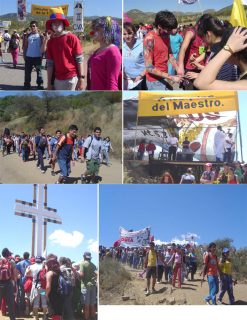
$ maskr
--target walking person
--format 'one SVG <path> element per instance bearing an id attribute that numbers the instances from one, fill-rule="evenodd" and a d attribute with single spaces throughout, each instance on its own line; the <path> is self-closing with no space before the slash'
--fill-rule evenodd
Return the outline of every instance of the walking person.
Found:
<path id="1" fill-rule="evenodd" d="M 110 162 L 109 155 L 110 151 L 114 151 L 113 150 L 111 142 L 110 137 L 105 137 L 107 138 L 103 139 L 102 151 L 103 153 L 102 162 L 103 164 L 103 159 L 105 158 L 107 166 L 110 166 Z"/>
<path id="2" fill-rule="evenodd" d="M 205 256 L 204 257 L 203 269 L 202 274 L 202 281 L 204 281 L 204 277 L 207 276 L 207 278 L 209 289 L 209 295 L 204 299 L 207 305 L 211 304 L 216 305 L 216 296 L 219 290 L 219 280 L 218 282 L 219 268 L 218 259 L 216 253 L 216 244 L 212 242 L 212 243 L 209 244 L 207 252 Z"/>
<path id="3" fill-rule="evenodd" d="M 18 63 L 19 48 L 20 44 L 19 37 L 17 33 L 13 33 L 10 40 L 9 45 L 9 49 L 12 56 L 13 64 L 13 66 L 15 69 Z"/>
<path id="4" fill-rule="evenodd" d="M 90 183 L 90 181 L 93 183 L 98 183 L 98 176 L 100 164 L 102 153 L 102 148 L 103 144 L 101 136 L 101 132 L 102 132 L 100 127 L 95 127 L 93 135 L 90 135 L 85 141 L 83 148 L 82 154 L 84 154 L 81 159 L 83 163 L 86 159 L 86 171 L 85 173 L 81 175 L 81 179 L 82 183 L 87 182 L 85 183 Z"/>
<path id="5" fill-rule="evenodd" d="M 157 265 L 157 254 L 155 250 L 155 246 L 154 242 L 150 242 L 149 247 L 150 245 L 150 248 L 146 255 L 145 265 L 146 271 L 146 280 L 147 278 L 146 290 L 145 294 L 147 297 L 150 293 L 154 293 L 156 292 L 155 287 L 156 281 L 156 277 L 157 269 L 156 271 Z M 150 291 L 151 277 L 152 279 L 152 291 Z"/>
<path id="6" fill-rule="evenodd" d="M 56 130 L 55 136 L 51 137 L 51 138 L 48 143 L 48 150 L 50 159 L 51 171 L 51 175 L 54 176 L 55 176 L 55 162 L 57 161 L 53 161 L 53 155 L 55 151 L 56 147 L 62 133 L 61 130 Z"/>
<path id="7" fill-rule="evenodd" d="M 31 88 L 31 75 L 33 67 L 35 67 L 37 75 L 37 79 L 36 81 L 38 90 L 43 90 L 43 80 L 41 67 L 42 63 L 42 55 L 41 48 L 44 38 L 42 37 L 44 36 L 39 33 L 37 21 L 31 21 L 30 24 L 31 32 L 22 40 L 24 40 L 23 47 L 23 55 L 25 62 L 25 72 L 24 89 L 26 90 L 30 90 Z"/>
<path id="8" fill-rule="evenodd" d="M 233 292 L 233 285 L 236 284 L 236 281 L 233 281 L 232 276 L 232 263 L 230 258 L 229 257 L 230 251 L 227 247 L 222 250 L 222 256 L 219 262 L 219 269 L 221 270 L 220 281 L 220 291 L 219 296 L 217 302 L 218 304 L 222 304 L 222 300 L 226 291 L 228 294 L 230 306 L 234 304 L 235 300 Z"/>
<path id="9" fill-rule="evenodd" d="M 48 145 L 48 141 L 46 136 L 45 134 L 45 130 L 42 126 L 39 130 L 39 136 L 38 134 L 35 138 L 34 148 L 34 152 L 38 154 L 38 161 L 36 165 L 38 169 L 39 167 L 41 171 L 43 173 L 45 173 L 44 159 L 43 159 L 45 151 Z"/>

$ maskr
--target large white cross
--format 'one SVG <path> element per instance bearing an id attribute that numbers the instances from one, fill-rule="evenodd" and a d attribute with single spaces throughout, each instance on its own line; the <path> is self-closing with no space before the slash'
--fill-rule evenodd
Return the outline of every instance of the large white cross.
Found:
<path id="1" fill-rule="evenodd" d="M 58 224 L 62 224 L 62 220 L 58 215 L 56 209 L 49 208 L 47 205 L 47 185 L 40 185 L 34 184 L 33 202 L 28 202 L 20 200 L 16 200 L 15 209 L 15 215 L 30 218 L 32 219 L 32 256 L 42 256 L 46 250 L 46 230 L 47 222 L 55 223 Z M 43 231 L 43 224 L 44 226 L 44 234 Z M 43 236 L 43 242 L 42 239 L 42 234 Z"/>

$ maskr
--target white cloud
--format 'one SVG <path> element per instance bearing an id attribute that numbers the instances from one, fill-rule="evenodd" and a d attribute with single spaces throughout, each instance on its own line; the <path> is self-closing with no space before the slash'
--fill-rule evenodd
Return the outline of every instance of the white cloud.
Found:
<path id="1" fill-rule="evenodd" d="M 74 248 L 80 245 L 82 242 L 84 238 L 84 236 L 81 232 L 77 231 L 73 231 L 72 233 L 64 232 L 66 231 L 59 229 L 61 230 L 55 230 L 49 237 L 49 239 L 52 243 L 53 244 L 59 245 L 63 247 L 70 247 Z"/>
<path id="2" fill-rule="evenodd" d="M 91 240 L 88 240 L 88 250 L 92 253 L 98 253 L 98 241 L 93 239 L 89 239 Z"/>

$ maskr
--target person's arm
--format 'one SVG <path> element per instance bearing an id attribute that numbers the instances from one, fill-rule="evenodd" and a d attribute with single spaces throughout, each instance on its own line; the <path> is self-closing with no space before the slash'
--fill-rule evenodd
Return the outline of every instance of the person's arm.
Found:
<path id="1" fill-rule="evenodd" d="M 54 68 L 54 62 L 52 60 L 48 60 L 47 58 L 47 90 L 53 90 L 53 87 L 51 81 L 52 83 L 52 79 Z"/>
<path id="2" fill-rule="evenodd" d="M 46 274 L 46 297 L 48 300 L 49 296 L 49 295 L 51 291 L 51 285 L 52 281 L 53 273 L 52 271 L 48 271 Z"/>
<path id="3" fill-rule="evenodd" d="M 195 87 L 199 89 L 212 90 L 217 90 L 221 89 L 228 90 L 242 90 L 247 88 L 247 80 L 233 81 L 227 81 L 215 80 L 221 68 L 226 61 L 235 53 L 243 50 L 247 47 L 247 43 L 244 42 L 247 40 L 247 32 L 241 32 L 242 28 L 235 28 L 233 32 L 229 38 L 226 45 L 230 47 L 231 52 L 223 49 L 212 59 L 202 71 L 194 83 Z"/>
<path id="4" fill-rule="evenodd" d="M 182 184 L 183 180 L 183 174 L 182 176 L 179 184 Z"/>
<path id="5" fill-rule="evenodd" d="M 193 31 L 187 31 L 185 35 L 185 37 L 180 49 L 178 59 L 178 66 L 177 73 L 183 75 L 184 75 L 185 72 L 184 67 L 184 62 L 185 54 L 194 36 L 194 35 Z"/>
<path id="6" fill-rule="evenodd" d="M 149 73 L 158 76 L 167 80 L 171 80 L 175 82 L 179 82 L 180 81 L 180 77 L 176 76 L 172 76 L 167 73 L 163 72 L 157 68 L 153 65 L 154 53 L 153 55 L 154 45 L 154 39 L 151 35 L 147 35 L 144 41 L 144 61 L 145 63 L 146 73 Z"/>
<path id="7" fill-rule="evenodd" d="M 47 32 L 46 34 L 43 38 L 42 44 L 41 47 L 41 53 L 42 55 L 46 52 L 47 48 L 47 44 L 50 38 L 50 36 Z"/>
<path id="8" fill-rule="evenodd" d="M 56 161 L 57 155 L 57 154 L 59 150 L 62 146 L 64 143 L 66 139 L 66 136 L 65 135 L 61 137 L 58 142 L 56 146 L 55 151 L 54 151 L 52 160 L 53 162 Z"/>
<path id="9" fill-rule="evenodd" d="M 118 91 L 118 81 L 121 69 L 121 67 L 122 57 L 118 47 L 114 46 L 111 47 L 105 51 L 106 57 L 106 80 L 105 78 L 106 84 L 106 90 Z"/>
<path id="10" fill-rule="evenodd" d="M 77 75 L 78 79 L 76 87 L 76 90 L 83 90 L 84 84 L 84 76 L 85 78 L 83 67 L 83 62 L 84 58 L 82 50 L 82 47 L 79 39 L 71 34 L 73 41 L 73 48 L 72 53 L 76 62 L 77 68 Z"/>

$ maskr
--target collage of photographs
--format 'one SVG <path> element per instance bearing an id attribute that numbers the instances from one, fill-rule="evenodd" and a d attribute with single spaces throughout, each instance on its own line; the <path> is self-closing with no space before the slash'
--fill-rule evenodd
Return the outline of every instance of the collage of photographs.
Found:
<path id="1" fill-rule="evenodd" d="M 0 320 L 120 320 L 149 319 L 164 316 L 186 320 L 196 317 L 205 320 L 209 318 L 242 318 L 247 309 L 247 204 L 243 201 L 247 193 L 247 102 L 247 0 L 4 0 L 0 0 Z"/>

